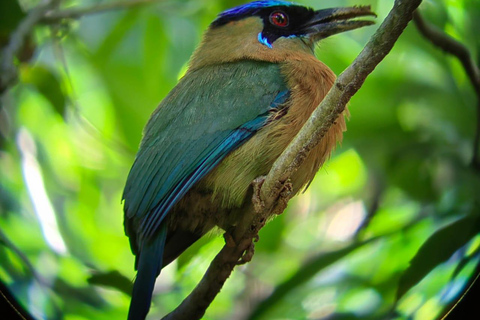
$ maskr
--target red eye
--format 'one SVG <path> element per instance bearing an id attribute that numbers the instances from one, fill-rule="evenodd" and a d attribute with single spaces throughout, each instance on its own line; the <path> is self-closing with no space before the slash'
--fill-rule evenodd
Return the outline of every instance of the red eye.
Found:
<path id="1" fill-rule="evenodd" d="M 284 13 L 280 11 L 275 11 L 277 12 L 273 12 L 270 16 L 270 22 L 274 25 L 280 27 L 284 27 L 288 26 L 289 22 L 287 14 Z"/>

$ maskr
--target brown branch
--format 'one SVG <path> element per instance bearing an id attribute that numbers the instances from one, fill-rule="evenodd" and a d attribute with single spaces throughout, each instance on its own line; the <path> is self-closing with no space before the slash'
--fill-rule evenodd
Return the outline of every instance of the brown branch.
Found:
<path id="1" fill-rule="evenodd" d="M 473 59 L 467 47 L 460 42 L 451 37 L 432 25 L 426 22 L 417 10 L 414 14 L 414 21 L 416 26 L 420 33 L 434 45 L 438 47 L 447 53 L 453 55 L 459 59 L 473 86 L 478 99 L 477 106 L 477 126 L 474 141 L 473 155 L 471 164 L 475 169 L 480 170 L 480 156 L 479 152 L 480 144 L 480 71 Z"/>
<path id="2" fill-rule="evenodd" d="M 220 291 L 245 251 L 251 245 L 253 237 L 245 236 L 245 239 L 237 245 L 233 246 L 225 245 L 219 253 L 211 263 L 210 266 L 200 282 L 188 297 L 172 312 L 163 318 L 163 320 L 184 319 L 201 319 L 206 310 Z M 259 232 L 256 230 L 252 230 L 252 233 Z"/>
<path id="3" fill-rule="evenodd" d="M 434 26 L 426 22 L 418 11 L 415 11 L 413 20 L 420 33 L 433 44 L 448 53 L 457 57 L 462 64 L 471 82 L 475 89 L 476 93 L 480 96 L 480 71 L 473 60 L 469 51 L 465 45 L 446 34 Z"/>
<path id="4" fill-rule="evenodd" d="M 174 311 L 163 318 L 164 320 L 183 319 L 200 319 L 210 304 L 217 295 L 239 261 L 247 250 L 253 246 L 253 241 L 258 238 L 258 232 L 264 225 L 266 220 L 272 215 L 273 209 L 284 184 L 305 159 L 308 153 L 321 139 L 344 109 L 348 101 L 359 89 L 367 77 L 388 53 L 411 19 L 415 10 L 422 0 L 396 0 L 392 10 L 355 61 L 339 76 L 333 87 L 293 141 L 285 151 L 276 161 L 261 187 L 261 200 L 265 205 L 261 211 L 253 210 L 245 211 L 244 220 L 226 238 L 232 237 L 234 241 L 228 241 L 212 262 L 203 278 L 197 286 L 191 293 Z"/>

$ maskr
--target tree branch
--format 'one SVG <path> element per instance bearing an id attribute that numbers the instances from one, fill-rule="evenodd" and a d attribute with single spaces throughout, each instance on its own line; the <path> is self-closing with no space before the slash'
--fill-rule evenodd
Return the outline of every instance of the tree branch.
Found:
<path id="1" fill-rule="evenodd" d="M 359 89 L 367 77 L 388 53 L 411 19 L 415 10 L 422 0 L 396 0 L 390 13 L 360 54 L 355 60 L 338 78 L 330 91 L 296 137 L 274 164 L 259 191 L 261 200 L 265 205 L 261 211 L 253 210 L 253 204 L 250 211 L 246 211 L 243 219 L 234 230 L 226 234 L 226 244 L 212 262 L 202 280 L 186 299 L 171 313 L 164 317 L 163 320 L 184 319 L 200 319 L 221 288 L 245 253 L 253 246 L 253 241 L 258 238 L 258 232 L 273 213 L 275 204 L 283 188 L 284 184 L 303 162 L 311 149 L 318 143 L 345 108 L 348 101 Z M 229 241 L 230 236 L 234 241 Z"/>
<path id="2" fill-rule="evenodd" d="M 446 52 L 457 57 L 463 66 L 478 96 L 480 96 L 480 71 L 473 60 L 469 51 L 465 45 L 441 31 L 434 26 L 426 22 L 418 11 L 415 11 L 413 20 L 420 33 L 433 44 Z"/>
<path id="3" fill-rule="evenodd" d="M 420 33 L 434 45 L 438 47 L 447 53 L 453 55 L 459 59 L 473 86 L 478 99 L 477 106 L 477 126 L 474 141 L 473 156 L 471 164 L 475 169 L 480 170 L 480 156 L 479 152 L 480 144 L 480 71 L 466 46 L 425 21 L 418 11 L 414 13 L 414 21 L 416 26 Z"/>

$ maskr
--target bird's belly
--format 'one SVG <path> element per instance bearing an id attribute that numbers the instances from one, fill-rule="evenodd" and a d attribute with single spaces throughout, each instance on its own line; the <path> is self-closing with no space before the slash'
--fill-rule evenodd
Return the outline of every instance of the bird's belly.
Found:
<path id="1" fill-rule="evenodd" d="M 213 228 L 217 226 L 224 230 L 226 230 L 235 225 L 238 220 L 239 213 L 247 209 L 246 207 L 251 205 L 251 201 L 245 201 L 239 206 L 231 207 L 222 205 L 223 198 L 220 196 L 213 197 L 213 192 L 204 188 L 204 184 L 200 183 L 189 191 L 173 208 L 173 214 L 169 216 L 169 230 L 186 230 L 200 236 L 206 234 Z M 245 198 L 251 199 L 252 193 L 246 190 Z"/>
<path id="2" fill-rule="evenodd" d="M 195 185 L 176 207 L 179 214 L 174 214 L 176 221 L 178 215 L 186 218 L 187 222 L 181 222 L 190 230 L 202 229 L 207 231 L 216 225 L 225 229 L 237 222 L 241 213 L 251 205 L 252 188 L 251 184 L 254 179 L 263 175 L 267 175 L 275 161 L 281 154 L 303 126 L 313 111 L 323 99 L 334 82 L 335 77 L 332 71 L 312 56 L 309 61 L 301 60 L 294 60 L 282 65 L 282 72 L 289 81 L 289 86 L 291 93 L 287 111 L 284 115 L 272 121 L 241 146 L 230 154 L 199 182 Z M 294 194 L 298 192 L 312 180 L 320 167 L 340 140 L 346 128 L 344 116 L 342 113 L 319 143 L 309 154 L 303 163 L 291 177 Z"/>
<path id="3" fill-rule="evenodd" d="M 285 106 L 287 113 L 283 109 L 277 114 L 272 114 L 272 121 L 236 150 L 231 153 L 211 172 L 201 181 L 201 187 L 212 194 L 212 198 L 219 206 L 227 208 L 241 207 L 252 200 L 248 197 L 252 181 L 257 177 L 268 174 L 273 164 L 301 129 L 312 113 L 324 98 L 333 84 L 335 77 L 332 71 L 313 56 L 287 62 L 281 65 L 282 72 L 289 83 L 290 97 Z M 294 193 L 298 193 L 302 187 L 311 181 L 320 167 L 341 139 L 346 128 L 344 115 L 341 114 L 316 147 L 309 154 L 303 163 L 291 177 Z"/>
<path id="4" fill-rule="evenodd" d="M 267 126 L 243 145 L 228 156 L 210 173 L 199 183 L 199 189 L 210 195 L 210 201 L 214 204 L 215 210 L 220 216 L 215 218 L 216 221 L 223 221 L 232 224 L 239 218 L 230 212 L 235 208 L 243 208 L 251 202 L 252 191 L 251 182 L 259 176 L 267 175 L 275 161 L 282 153 L 298 132 L 298 130 L 291 130 L 289 124 Z M 325 161 L 340 139 L 345 128 L 344 116 L 340 115 L 336 122 L 323 138 L 320 144 L 311 151 L 303 163 L 291 177 L 294 195 L 298 192 L 313 179 L 319 168 Z M 228 219 L 222 215 L 226 214 L 233 215 Z"/>

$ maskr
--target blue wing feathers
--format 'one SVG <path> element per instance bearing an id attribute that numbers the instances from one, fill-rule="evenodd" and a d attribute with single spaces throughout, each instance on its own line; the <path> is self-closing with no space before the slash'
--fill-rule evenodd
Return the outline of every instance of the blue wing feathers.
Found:
<path id="1" fill-rule="evenodd" d="M 284 90 L 277 95 L 271 105 L 272 108 L 275 109 L 279 109 L 287 100 L 290 96 L 290 91 L 288 90 Z"/>
<path id="2" fill-rule="evenodd" d="M 203 68 L 186 75 L 164 100 L 159 108 L 155 111 L 146 127 L 141 146 L 129 175 L 123 196 L 125 200 L 125 230 L 130 239 L 131 247 L 136 256 L 137 277 L 135 281 L 129 313 L 129 320 L 137 320 L 144 319 L 149 309 L 155 280 L 162 268 L 164 249 L 168 230 L 165 218 L 174 205 L 200 180 L 231 152 L 240 146 L 269 122 L 270 111 L 281 108 L 290 95 L 277 65 L 260 62 L 245 62 Z"/>
<path id="3" fill-rule="evenodd" d="M 209 172 L 228 154 L 250 137 L 266 123 L 268 119 L 268 115 L 262 115 L 240 127 L 234 131 L 204 159 L 199 163 L 197 167 L 189 177 L 182 179 L 169 195 L 155 210 L 152 215 L 143 221 L 140 228 L 144 231 L 143 236 L 147 238 L 151 237 L 172 207 L 184 196 L 193 185 L 201 179 Z"/>
<path id="4" fill-rule="evenodd" d="M 197 182 L 209 172 L 229 153 L 241 145 L 266 123 L 270 110 L 278 108 L 287 100 L 289 94 L 278 65 L 254 61 L 214 66 L 197 70 L 183 78 L 180 82 L 164 100 L 161 105 L 153 114 L 146 128 L 140 150 L 128 178 L 124 194 L 125 203 L 126 231 L 130 237 L 135 254 L 139 252 L 143 242 L 154 235 L 169 211 L 188 191 Z"/>
<path id="5" fill-rule="evenodd" d="M 128 320 L 144 320 L 149 310 L 156 277 L 159 275 L 163 261 L 163 252 L 167 234 L 166 225 L 163 225 L 157 237 L 154 241 L 143 246 L 142 250 L 142 254 L 138 256 L 138 260 L 136 264 L 138 271 L 135 281 L 132 294 L 132 298 L 128 315 Z"/>

